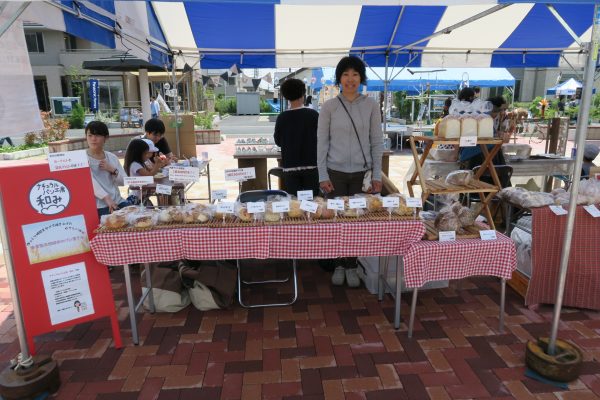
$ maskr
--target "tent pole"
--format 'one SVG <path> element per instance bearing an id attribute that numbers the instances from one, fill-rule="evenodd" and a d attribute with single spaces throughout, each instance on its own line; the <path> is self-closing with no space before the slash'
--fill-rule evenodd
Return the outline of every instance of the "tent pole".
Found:
<path id="1" fill-rule="evenodd" d="M 387 119 L 388 97 L 388 71 L 389 53 L 390 52 L 386 51 L 385 62 L 385 68 L 384 91 L 384 99 L 383 122 L 383 132 L 384 136 L 386 135 L 387 127 Z"/>
<path id="2" fill-rule="evenodd" d="M 592 30 L 592 42 L 587 43 L 587 61 L 585 69 L 582 96 L 581 106 L 578 117 L 576 135 L 576 146 L 577 150 L 575 164 L 573 174 L 573 181 L 570 188 L 570 194 L 568 212 L 562 250 L 558 282 L 552 324 L 550 340 L 548 347 L 548 355 L 554 355 L 558 331 L 558 327 L 562 305 L 572 239 L 577 203 L 577 197 L 583 159 L 583 151 L 587 135 L 588 121 L 592 95 L 595 70 L 598 52 L 597 43 L 595 39 L 599 22 L 596 17 L 599 6 L 596 4 L 594 14 L 594 24 Z"/>
<path id="3" fill-rule="evenodd" d="M 173 53 L 172 79 L 174 87 L 173 89 L 176 91 L 176 95 L 173 98 L 174 109 L 175 129 L 177 156 L 179 158 L 181 158 L 180 146 L 179 127 L 178 118 L 179 120 L 178 111 L 178 98 L 179 94 L 176 76 L 176 55 L 177 54 Z"/>

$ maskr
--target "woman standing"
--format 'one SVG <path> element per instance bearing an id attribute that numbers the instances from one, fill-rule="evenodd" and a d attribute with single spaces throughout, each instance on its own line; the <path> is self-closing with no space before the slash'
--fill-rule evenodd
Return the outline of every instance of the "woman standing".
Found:
<path id="1" fill-rule="evenodd" d="M 365 191 L 369 193 L 380 193 L 382 186 L 382 174 L 383 134 L 381 128 L 381 117 L 378 102 L 358 92 L 360 85 L 366 83 L 366 67 L 359 57 L 349 56 L 341 59 L 336 68 L 336 84 L 340 86 L 342 94 L 324 103 L 319 114 L 317 139 L 317 159 L 320 187 L 329 197 L 350 196 L 363 192 L 363 181 L 368 172 L 372 174 Z M 332 279 L 333 285 L 343 285 L 345 279 L 350 287 L 358 287 L 360 283 L 356 270 L 356 258 L 347 258 L 336 267 Z"/>

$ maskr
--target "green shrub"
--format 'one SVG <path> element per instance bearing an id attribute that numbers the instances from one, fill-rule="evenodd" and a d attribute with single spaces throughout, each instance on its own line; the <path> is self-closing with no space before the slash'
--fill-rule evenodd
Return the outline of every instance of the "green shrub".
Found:
<path id="1" fill-rule="evenodd" d="M 194 125 L 199 126 L 204 129 L 212 129 L 213 127 L 213 119 L 214 113 L 208 112 L 204 112 L 206 113 L 197 113 L 194 117 Z"/>
<path id="2" fill-rule="evenodd" d="M 273 112 L 273 109 L 271 105 L 266 100 L 262 99 L 260 101 L 260 112 L 263 113 L 268 113 Z"/>
<path id="3" fill-rule="evenodd" d="M 235 114 L 237 111 L 237 103 L 235 98 L 218 98 L 215 103 L 215 109 L 220 115 L 227 114 Z"/>
<path id="4" fill-rule="evenodd" d="M 74 104 L 74 105 L 69 118 L 69 125 L 71 129 L 82 129 L 84 126 L 85 111 L 83 107 L 78 103 Z"/>

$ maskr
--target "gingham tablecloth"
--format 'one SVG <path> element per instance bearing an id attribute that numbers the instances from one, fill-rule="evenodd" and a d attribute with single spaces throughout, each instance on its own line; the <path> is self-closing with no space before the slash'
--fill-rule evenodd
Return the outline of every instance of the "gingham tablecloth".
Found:
<path id="1" fill-rule="evenodd" d="M 579 205 L 577 209 L 564 294 L 563 305 L 567 306 L 600 310 L 600 218 L 594 218 Z M 526 305 L 545 303 L 554 305 L 564 235 L 566 224 L 567 216 L 557 216 L 547 207 L 532 209 L 532 273 L 526 297 Z"/>
<path id="2" fill-rule="evenodd" d="M 350 256 L 377 256 L 402 255 L 412 243 L 419 241 L 425 233 L 425 226 L 419 221 L 374 221 L 372 222 L 353 222 L 298 225 L 264 225 L 233 228 L 199 228 L 165 229 L 136 232 L 99 233 L 91 240 L 91 248 L 99 262 L 110 265 L 166 261 L 181 259 L 208 259 L 281 258 L 314 259 Z"/>
<path id="3" fill-rule="evenodd" d="M 436 241 L 422 241 L 413 243 L 404 256 L 404 274 L 406 286 L 411 288 L 423 286 L 426 282 L 439 280 L 460 279 L 471 276 L 487 275 L 510 279 L 513 271 L 516 267 L 516 252 L 513 240 L 497 232 L 497 240 L 459 239 L 455 241 L 442 242 Z"/>

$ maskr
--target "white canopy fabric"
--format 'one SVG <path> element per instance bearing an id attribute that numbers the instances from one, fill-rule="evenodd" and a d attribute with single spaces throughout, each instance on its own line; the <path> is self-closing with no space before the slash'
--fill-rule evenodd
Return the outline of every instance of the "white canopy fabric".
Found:
<path id="1" fill-rule="evenodd" d="M 582 87 L 582 83 L 577 81 L 573 78 L 570 79 L 554 87 L 547 89 L 547 94 L 566 95 L 572 95 L 576 94 L 577 89 Z"/>

